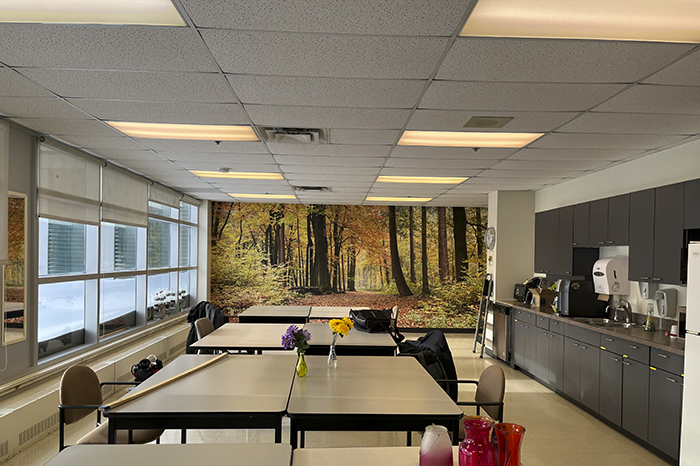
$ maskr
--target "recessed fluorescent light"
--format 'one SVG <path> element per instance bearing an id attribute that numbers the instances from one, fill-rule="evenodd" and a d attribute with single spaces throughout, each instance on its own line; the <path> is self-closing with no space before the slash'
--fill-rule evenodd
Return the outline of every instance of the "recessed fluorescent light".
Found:
<path id="1" fill-rule="evenodd" d="M 230 193 L 226 193 L 231 197 L 243 199 L 243 198 L 266 199 L 296 199 L 296 196 L 292 195 L 285 195 L 263 194 L 250 194 Z"/>
<path id="2" fill-rule="evenodd" d="M 412 183 L 435 184 L 458 184 L 468 179 L 467 177 L 433 177 L 411 176 L 379 176 L 376 182 L 399 183 Z"/>
<path id="3" fill-rule="evenodd" d="M 243 179 L 264 180 L 283 180 L 282 174 L 276 173 L 245 172 L 231 172 L 209 171 L 190 170 L 191 173 L 198 177 L 211 178 Z"/>
<path id="4" fill-rule="evenodd" d="M 413 202 L 417 203 L 422 202 L 427 202 L 433 199 L 431 198 L 404 197 L 368 197 L 364 200 L 368 201 L 383 202 Z"/>
<path id="5" fill-rule="evenodd" d="M 436 131 L 405 131 L 397 145 L 412 146 L 462 147 L 497 148 L 520 148 L 540 137 L 545 133 L 514 133 L 492 132 L 458 132 Z"/>
<path id="6" fill-rule="evenodd" d="M 170 139 L 193 140 L 228 141 L 259 141 L 258 137 L 250 126 L 201 125 L 185 124 L 171 124 L 149 123 L 125 122 L 105 122 L 111 126 L 129 136 L 137 138 Z"/>
<path id="7" fill-rule="evenodd" d="M 567 39 L 581 39 L 700 43 L 700 2 L 684 0 L 585 0 L 563 0 L 553 1 L 531 0 L 479 0 L 460 35 L 465 36 L 552 38 Z"/>
<path id="8" fill-rule="evenodd" d="M 0 3 L 0 22 L 21 23 L 99 24 L 142 25 L 177 26 L 187 26 L 170 0 L 74 0 L 68 1 L 46 0 L 5 0 Z"/>

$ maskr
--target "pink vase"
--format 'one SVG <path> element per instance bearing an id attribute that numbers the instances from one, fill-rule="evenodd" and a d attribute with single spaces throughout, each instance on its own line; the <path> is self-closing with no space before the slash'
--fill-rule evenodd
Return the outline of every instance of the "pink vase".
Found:
<path id="1" fill-rule="evenodd" d="M 498 466 L 521 466 L 520 456 L 522 439 L 526 429 L 522 426 L 510 423 L 499 423 L 494 426 L 498 441 Z"/>
<path id="2" fill-rule="evenodd" d="M 451 441 L 446 427 L 433 424 L 426 427 L 421 444 L 419 466 L 453 466 L 453 453 Z"/>
<path id="3" fill-rule="evenodd" d="M 495 451 L 490 441 L 490 432 L 495 422 L 490 418 L 485 416 L 468 416 L 463 419 L 463 423 L 465 431 L 465 438 L 459 448 L 459 466 L 495 466 Z"/>

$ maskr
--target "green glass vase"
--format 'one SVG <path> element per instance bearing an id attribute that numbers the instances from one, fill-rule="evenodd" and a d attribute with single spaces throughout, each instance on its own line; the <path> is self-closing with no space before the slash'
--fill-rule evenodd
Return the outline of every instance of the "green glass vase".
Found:
<path id="1" fill-rule="evenodd" d="M 305 358 L 305 353 L 300 353 L 296 369 L 297 376 L 301 378 L 306 377 L 308 370 L 307 364 Z"/>

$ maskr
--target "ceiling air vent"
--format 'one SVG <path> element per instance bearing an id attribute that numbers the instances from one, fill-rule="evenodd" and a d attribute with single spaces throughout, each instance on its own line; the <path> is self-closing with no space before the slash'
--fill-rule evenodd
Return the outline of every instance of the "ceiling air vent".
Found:
<path id="1" fill-rule="evenodd" d="M 293 186 L 294 191 L 305 192 L 331 192 L 331 187 L 314 186 Z"/>
<path id="2" fill-rule="evenodd" d="M 478 116 L 473 117 L 462 126 L 468 128 L 502 128 L 507 124 L 515 118 L 513 117 L 500 117 Z"/>
<path id="3" fill-rule="evenodd" d="M 271 143 L 302 144 L 328 144 L 329 130 L 325 129 L 301 128 L 258 127 L 260 133 L 266 142 Z"/>

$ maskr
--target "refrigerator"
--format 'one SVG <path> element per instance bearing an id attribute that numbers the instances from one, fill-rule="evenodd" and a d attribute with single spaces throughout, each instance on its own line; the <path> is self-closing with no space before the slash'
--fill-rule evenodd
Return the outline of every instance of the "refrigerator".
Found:
<path id="1" fill-rule="evenodd" d="M 700 405 L 698 401 L 700 397 L 700 243 L 690 243 L 688 250 L 687 294 L 686 313 L 686 331 L 683 388 L 683 402 L 680 455 L 680 464 L 684 466 L 700 465 Z"/>

